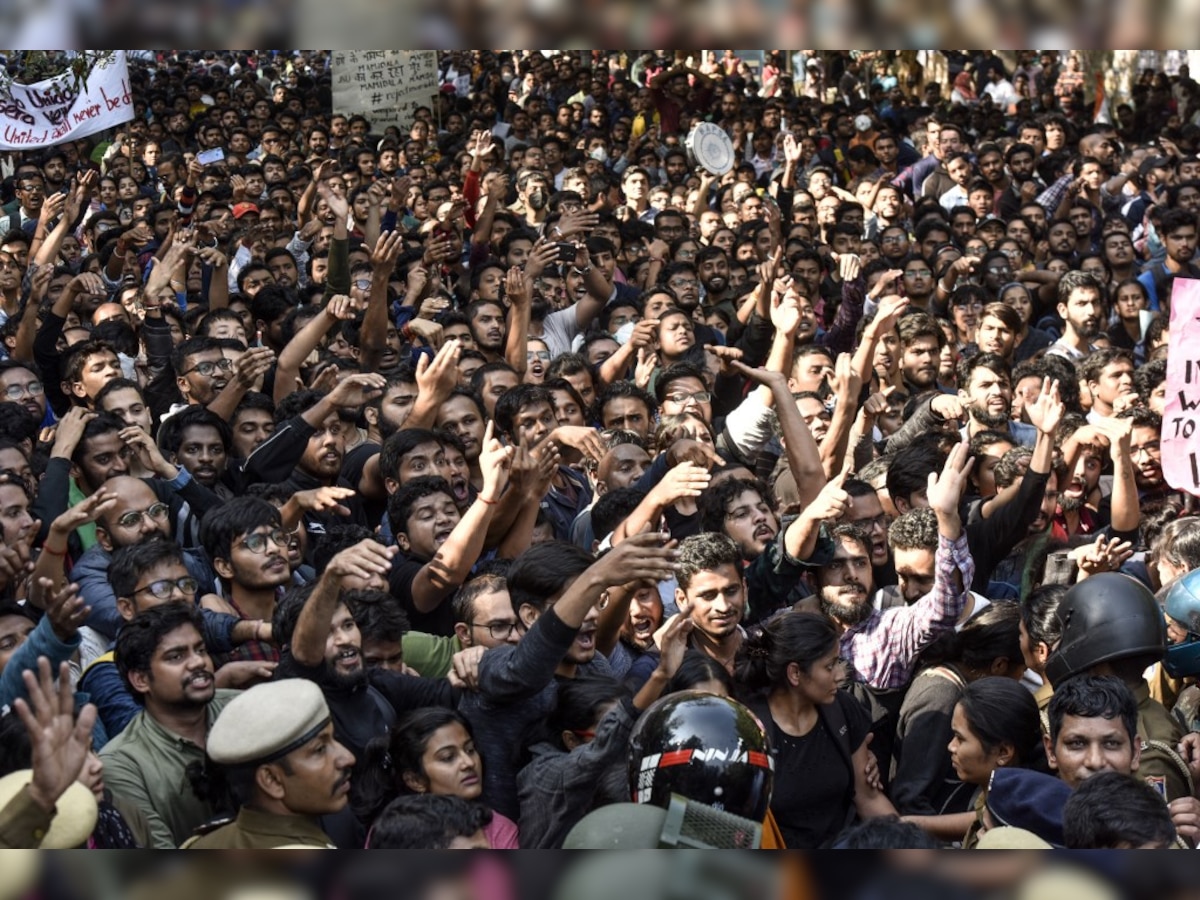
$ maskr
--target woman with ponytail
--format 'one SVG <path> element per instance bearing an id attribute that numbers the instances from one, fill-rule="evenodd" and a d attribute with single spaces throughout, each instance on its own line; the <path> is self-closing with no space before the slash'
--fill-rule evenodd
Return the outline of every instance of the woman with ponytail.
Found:
<path id="1" fill-rule="evenodd" d="M 948 746 L 952 736 L 951 722 L 954 710 L 968 684 L 988 676 L 1000 676 L 1019 681 L 1026 667 L 1021 651 L 1019 627 L 1020 614 L 1016 603 L 1006 602 L 990 605 L 969 618 L 960 632 L 949 631 L 923 652 L 921 659 L 925 666 L 908 690 L 898 717 L 890 795 L 901 815 L 922 817 L 921 825 L 934 836 L 947 840 L 959 840 L 974 819 L 971 804 L 976 787 L 963 783 L 955 773 Z"/>
<path id="2" fill-rule="evenodd" d="M 787 612 L 767 622 L 743 642 L 736 679 L 748 702 L 766 727 L 775 760 L 775 785 L 770 808 L 788 849 L 812 849 L 831 845 L 841 831 L 857 817 L 864 819 L 896 814 L 890 800 L 867 780 L 870 718 L 856 699 L 838 687 L 844 665 L 838 654 L 838 633 L 827 617 L 801 612 Z"/>
<path id="3" fill-rule="evenodd" d="M 974 849 L 981 833 L 988 786 L 995 769 L 1010 767 L 1045 769 L 1045 760 L 1037 706 L 1030 691 L 1014 679 L 990 676 L 981 678 L 967 685 L 953 712 L 951 739 L 948 746 L 953 767 L 959 780 L 975 788 L 974 817 L 962 840 L 963 849 Z M 915 824 L 923 825 L 921 817 L 914 817 Z"/>
<path id="4" fill-rule="evenodd" d="M 414 710 L 398 721 L 389 736 L 375 738 L 367 744 L 352 779 L 352 808 L 360 821 L 368 828 L 392 800 L 399 796 L 426 794 L 453 796 L 476 803 L 484 790 L 482 763 L 467 721 L 456 711 L 439 706 Z M 483 829 L 493 849 L 518 849 L 517 825 L 499 813 L 493 812 L 490 823 Z"/>

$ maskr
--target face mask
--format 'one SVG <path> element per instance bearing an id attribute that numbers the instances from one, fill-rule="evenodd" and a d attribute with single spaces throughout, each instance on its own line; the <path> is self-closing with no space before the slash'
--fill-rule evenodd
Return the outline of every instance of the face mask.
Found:
<path id="1" fill-rule="evenodd" d="M 530 193 L 528 197 L 528 204 L 532 210 L 540 210 L 546 206 L 547 198 L 543 190 L 537 189 Z"/>
<path id="2" fill-rule="evenodd" d="M 592 159 L 602 162 L 607 162 L 608 156 L 606 149 L 602 146 L 596 146 L 589 154 Z"/>

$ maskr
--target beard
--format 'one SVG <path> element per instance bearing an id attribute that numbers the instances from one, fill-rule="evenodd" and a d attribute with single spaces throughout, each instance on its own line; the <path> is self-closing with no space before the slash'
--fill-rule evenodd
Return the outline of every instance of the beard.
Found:
<path id="1" fill-rule="evenodd" d="M 849 627 L 853 627 L 865 621 L 873 613 L 874 607 L 869 594 L 866 594 L 859 603 L 843 602 L 839 599 L 831 600 L 822 595 L 820 602 L 821 609 L 823 614 Z"/>
<path id="2" fill-rule="evenodd" d="M 1086 502 L 1086 494 L 1082 494 L 1078 496 L 1069 496 L 1064 493 L 1059 496 L 1059 506 L 1065 512 L 1073 512 L 1082 508 Z"/>
<path id="3" fill-rule="evenodd" d="M 1007 413 L 992 413 L 984 406 L 969 405 L 968 410 L 971 418 L 988 429 L 1000 431 L 1006 431 L 1010 418 Z"/>
<path id="4" fill-rule="evenodd" d="M 340 692 L 350 693 L 366 685 L 368 681 L 368 675 L 365 666 L 361 666 L 356 671 L 348 673 L 340 673 L 327 661 L 324 672 L 326 684 L 330 689 Z"/>

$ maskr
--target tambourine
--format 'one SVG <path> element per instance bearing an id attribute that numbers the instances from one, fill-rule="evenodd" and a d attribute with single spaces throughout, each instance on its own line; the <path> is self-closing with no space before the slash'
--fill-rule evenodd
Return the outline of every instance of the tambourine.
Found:
<path id="1" fill-rule="evenodd" d="M 686 140 L 686 148 L 689 160 L 693 166 L 700 166 L 715 175 L 723 175 L 735 167 L 735 153 L 732 141 L 726 132 L 716 124 L 703 122 L 693 127 Z"/>

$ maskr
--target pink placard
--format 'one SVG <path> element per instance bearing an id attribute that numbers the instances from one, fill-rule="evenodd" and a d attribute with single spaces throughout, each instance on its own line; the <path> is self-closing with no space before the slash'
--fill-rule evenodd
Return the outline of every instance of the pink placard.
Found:
<path id="1" fill-rule="evenodd" d="M 1200 496 L 1200 280 L 1176 278 L 1173 283 L 1170 308 L 1168 357 L 1166 383 L 1166 398 L 1161 436 L 1162 466 L 1166 480 L 1171 487 Z"/>

